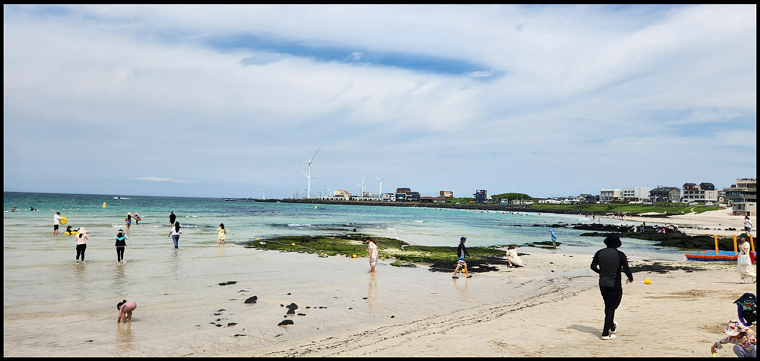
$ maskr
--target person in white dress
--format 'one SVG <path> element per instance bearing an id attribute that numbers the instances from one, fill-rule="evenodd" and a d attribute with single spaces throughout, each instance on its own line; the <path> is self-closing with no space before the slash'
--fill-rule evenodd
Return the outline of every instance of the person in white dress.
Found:
<path id="1" fill-rule="evenodd" d="M 741 242 L 738 247 L 739 251 L 739 255 L 737 259 L 738 270 L 740 274 L 742 284 L 745 283 L 745 277 L 751 277 L 755 283 L 756 281 L 756 273 L 753 265 L 750 258 L 750 245 L 748 241 L 748 236 L 746 233 L 742 233 L 739 237 Z"/>
<path id="2" fill-rule="evenodd" d="M 510 267 L 522 267 L 523 263 L 519 256 L 518 256 L 515 245 L 509 245 L 506 254 L 506 258 L 508 262 Z"/>

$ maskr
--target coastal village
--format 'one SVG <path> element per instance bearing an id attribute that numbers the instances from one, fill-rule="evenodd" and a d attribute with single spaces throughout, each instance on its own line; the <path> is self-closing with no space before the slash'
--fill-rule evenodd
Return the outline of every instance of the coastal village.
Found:
<path id="1" fill-rule="evenodd" d="M 684 183 L 682 187 L 668 186 L 659 186 L 655 188 L 643 187 L 632 187 L 601 189 L 598 194 L 583 193 L 577 196 L 540 198 L 529 198 L 521 197 L 512 199 L 496 196 L 489 196 L 487 190 L 477 190 L 469 198 L 468 203 L 481 204 L 519 205 L 544 204 L 590 204 L 594 203 L 609 204 L 619 203 L 638 204 L 679 203 L 697 206 L 731 208 L 734 216 L 756 216 L 756 178 L 737 178 L 735 183 L 722 189 L 717 188 L 713 183 L 706 182 L 698 183 Z M 455 196 L 452 191 L 440 191 L 438 196 L 421 196 L 420 193 L 409 188 L 398 188 L 393 192 L 375 194 L 364 190 L 362 182 L 362 189 L 360 194 L 356 195 L 342 189 L 335 189 L 331 195 L 322 195 L 314 198 L 300 199 L 305 201 L 346 202 L 362 202 L 435 203 L 439 204 L 451 202 Z"/>

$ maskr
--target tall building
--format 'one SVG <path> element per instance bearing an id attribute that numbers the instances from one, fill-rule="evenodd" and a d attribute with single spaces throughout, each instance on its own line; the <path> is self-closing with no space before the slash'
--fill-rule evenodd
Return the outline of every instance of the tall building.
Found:
<path id="1" fill-rule="evenodd" d="M 478 203 L 485 203 L 487 199 L 487 191 L 485 190 L 476 190 L 476 193 L 472 196 L 475 198 L 475 202 Z"/>
<path id="2" fill-rule="evenodd" d="M 684 183 L 683 188 L 682 201 L 685 202 L 697 201 L 701 202 L 714 201 L 712 202 L 718 201 L 718 192 L 715 187 L 712 183 L 705 183 L 703 182 L 698 185 L 694 183 Z"/>
<path id="3" fill-rule="evenodd" d="M 745 215 L 756 216 L 756 179 L 752 178 L 741 178 L 736 180 L 736 183 L 728 188 L 724 188 L 724 197 L 731 207 L 734 215 Z"/>
<path id="4" fill-rule="evenodd" d="M 649 193 L 652 188 L 646 187 L 627 187 L 622 189 L 622 196 L 624 201 L 629 202 L 633 201 L 636 202 L 640 202 L 649 199 Z"/>

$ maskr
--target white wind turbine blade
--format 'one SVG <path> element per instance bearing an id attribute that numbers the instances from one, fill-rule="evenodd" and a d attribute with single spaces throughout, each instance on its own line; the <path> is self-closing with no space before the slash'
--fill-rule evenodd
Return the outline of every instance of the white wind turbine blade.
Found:
<path id="1" fill-rule="evenodd" d="M 318 149 L 308 162 L 309 162 L 310 165 L 312 161 L 318 152 L 321 148 L 321 145 Z"/>

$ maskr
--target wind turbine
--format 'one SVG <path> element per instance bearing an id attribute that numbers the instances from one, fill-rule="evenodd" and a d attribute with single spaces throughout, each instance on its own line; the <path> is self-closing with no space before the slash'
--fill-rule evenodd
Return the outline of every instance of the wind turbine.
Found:
<path id="1" fill-rule="evenodd" d="M 306 172 L 301 171 L 306 175 L 307 179 L 308 177 L 307 195 L 307 199 L 310 198 L 310 181 L 315 178 L 311 178 L 312 162 L 317 153 L 321 148 L 321 145 L 309 161 L 296 161 L 302 163 L 307 163 L 309 167 L 309 172 L 307 175 Z"/>
<path id="2" fill-rule="evenodd" d="M 382 185 L 383 179 L 387 177 L 388 176 L 382 177 L 384 178 L 380 178 L 375 176 L 374 177 L 379 180 L 380 184 L 379 198 L 380 197 L 382 197 Z"/>
<path id="3" fill-rule="evenodd" d="M 361 197 L 364 197 L 364 181 L 365 177 L 363 177 L 362 182 L 361 184 L 356 186 L 357 187 L 361 187 Z"/>

